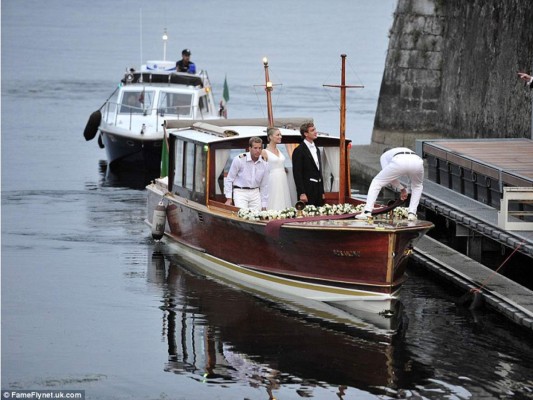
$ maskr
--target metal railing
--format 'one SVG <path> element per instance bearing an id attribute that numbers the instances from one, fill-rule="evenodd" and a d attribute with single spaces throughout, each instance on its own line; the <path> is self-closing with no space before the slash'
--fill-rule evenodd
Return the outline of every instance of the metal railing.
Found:
<path id="1" fill-rule="evenodd" d="M 155 124 L 157 131 L 165 119 L 195 119 L 193 118 L 203 119 L 203 113 L 199 106 L 190 106 L 190 105 L 156 108 L 152 107 L 148 108 L 130 106 L 109 101 L 105 103 L 105 104 L 102 110 L 102 119 L 108 124 L 116 126 L 121 115 L 130 117 L 127 129 L 132 129 L 132 125 L 135 117 L 154 117 L 153 112 L 156 111 L 155 117 L 157 122 Z M 129 112 L 123 112 L 126 106 L 129 110 Z"/>

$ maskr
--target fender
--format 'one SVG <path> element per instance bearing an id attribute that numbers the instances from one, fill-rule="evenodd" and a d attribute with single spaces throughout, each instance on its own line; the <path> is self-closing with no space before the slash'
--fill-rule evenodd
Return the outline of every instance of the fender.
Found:
<path id="1" fill-rule="evenodd" d="M 96 135 L 97 134 L 100 123 L 101 123 L 102 115 L 100 110 L 97 110 L 91 114 L 87 123 L 83 134 L 86 141 L 89 141 L 93 139 Z"/>

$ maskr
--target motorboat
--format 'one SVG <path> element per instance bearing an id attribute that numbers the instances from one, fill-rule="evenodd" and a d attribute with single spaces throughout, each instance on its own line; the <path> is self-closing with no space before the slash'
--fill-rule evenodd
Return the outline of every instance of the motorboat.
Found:
<path id="1" fill-rule="evenodd" d="M 174 120 L 208 120 L 225 118 L 226 112 L 223 100 L 217 107 L 212 91 L 212 87 L 207 71 L 201 70 L 196 73 L 176 72 L 176 62 L 161 60 L 151 60 L 142 65 L 139 70 L 132 68 L 127 70 L 116 89 L 100 108 L 91 115 L 85 129 L 84 134 L 86 140 L 92 140 L 99 132 L 98 143 L 106 152 L 108 165 L 113 168 L 121 166 L 159 172 L 160 168 L 163 134 L 163 122 Z"/>
<path id="2" fill-rule="evenodd" d="M 286 149 L 286 160 L 290 163 L 290 150 L 302 141 L 298 127 L 310 118 L 274 118 L 269 111 L 269 118 L 240 120 L 230 119 L 190 123 L 175 120 L 165 121 L 164 130 L 168 136 L 169 164 L 168 176 L 155 180 L 147 186 L 147 224 L 151 225 L 153 238 L 171 243 L 184 259 L 195 264 L 207 274 L 256 290 L 291 295 L 335 305 L 341 309 L 353 309 L 387 316 L 394 312 L 394 306 L 406 277 L 407 262 L 415 244 L 434 225 L 426 220 L 407 220 L 407 209 L 400 206 L 401 202 L 376 206 L 371 217 L 363 220 L 354 217 L 363 210 L 364 202 L 351 196 L 349 161 L 350 140 L 345 139 L 342 130 L 339 137 L 320 132 L 315 142 L 325 159 L 323 172 L 326 204 L 321 207 L 299 204 L 285 210 L 250 211 L 225 204 L 223 190 L 224 180 L 233 158 L 247 148 L 251 137 L 258 136 L 266 143 L 266 129 L 272 125 L 280 129 Z M 272 88 L 267 79 L 267 92 Z"/>

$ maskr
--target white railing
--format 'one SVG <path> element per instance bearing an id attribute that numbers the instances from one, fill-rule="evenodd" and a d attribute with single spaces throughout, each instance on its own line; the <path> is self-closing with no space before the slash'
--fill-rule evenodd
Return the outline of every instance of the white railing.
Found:
<path id="1" fill-rule="evenodd" d="M 116 126 L 120 115 L 129 117 L 129 123 L 127 129 L 132 129 L 133 121 L 134 117 L 144 117 L 153 116 L 154 110 L 158 110 L 155 115 L 156 121 L 155 126 L 159 127 L 165 119 L 193 119 L 195 114 L 194 111 L 199 106 L 179 106 L 155 109 L 157 108 L 144 108 L 132 106 L 128 106 L 130 112 L 117 112 L 124 106 L 115 102 L 108 102 L 104 105 L 102 115 L 104 121 L 108 124 Z M 201 111 L 199 119 L 203 117 Z"/>

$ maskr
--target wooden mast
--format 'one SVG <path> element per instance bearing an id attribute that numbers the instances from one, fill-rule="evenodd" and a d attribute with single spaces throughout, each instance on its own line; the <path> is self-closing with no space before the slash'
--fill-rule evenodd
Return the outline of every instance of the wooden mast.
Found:
<path id="1" fill-rule="evenodd" d="M 269 78 L 268 63 L 268 59 L 264 56 L 263 61 L 265 72 L 265 89 L 267 97 L 267 101 L 268 123 L 268 127 L 274 127 L 274 122 L 272 106 L 271 93 L 273 89 L 272 81 L 271 83 Z"/>
<path id="2" fill-rule="evenodd" d="M 348 194 L 349 184 L 347 162 L 345 134 L 346 120 L 346 88 L 361 88 L 365 87 L 360 85 L 352 86 L 347 86 L 345 83 L 345 68 L 346 54 L 341 54 L 342 63 L 341 72 L 341 85 L 324 85 L 322 86 L 340 88 L 340 143 L 340 155 L 339 178 L 339 196 L 338 200 L 339 204 L 344 204 L 349 193 Z"/>

